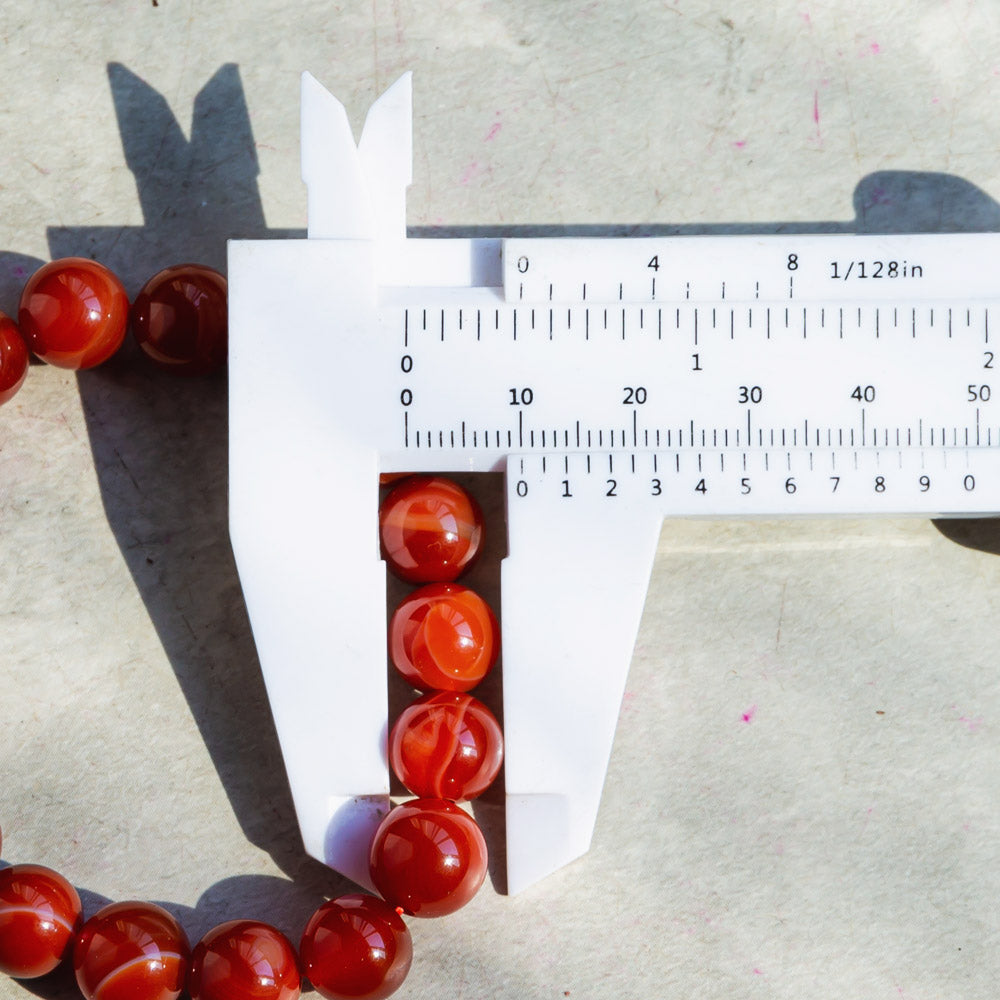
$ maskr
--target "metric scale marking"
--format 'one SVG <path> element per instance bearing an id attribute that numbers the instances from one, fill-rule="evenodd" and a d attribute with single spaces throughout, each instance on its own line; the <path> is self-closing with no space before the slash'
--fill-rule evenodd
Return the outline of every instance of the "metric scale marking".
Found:
<path id="1" fill-rule="evenodd" d="M 230 244 L 231 533 L 305 846 L 311 854 L 367 885 L 367 845 L 374 825 L 388 807 L 385 576 L 375 532 L 379 471 L 502 471 L 506 473 L 508 554 L 501 567 L 508 888 L 517 892 L 588 850 L 663 516 L 824 513 L 987 514 L 1000 507 L 1000 422 L 993 412 L 991 331 L 998 302 L 988 264 L 1000 251 L 998 235 L 702 237 L 646 240 L 418 240 L 405 238 L 405 190 L 410 181 L 410 83 L 407 75 L 373 105 L 356 147 L 342 107 L 308 75 L 303 79 L 303 174 L 309 189 L 309 240 Z"/>
<path id="2" fill-rule="evenodd" d="M 988 448 L 1000 441 L 1000 425 L 989 423 L 993 353 L 989 346 L 990 307 L 893 306 L 871 305 L 849 309 L 851 322 L 845 325 L 843 304 L 796 306 L 797 328 L 792 336 L 784 307 L 773 336 L 767 324 L 771 306 L 731 307 L 720 335 L 698 334 L 697 307 L 667 308 L 674 321 L 664 335 L 661 310 L 633 306 L 616 310 L 616 324 L 604 326 L 605 308 L 582 309 L 575 323 L 572 308 L 531 320 L 535 308 L 495 306 L 484 309 L 423 309 L 383 315 L 383 337 L 403 330 L 388 407 L 397 409 L 402 451 L 462 449 L 489 453 L 500 464 L 511 451 L 695 448 L 705 449 Z M 567 358 L 591 367 L 584 381 Z M 601 321 L 591 333 L 586 319 L 593 311 Z M 842 509 L 842 494 L 831 498 L 831 511 Z M 457 386 L 442 399 L 440 382 Z M 764 319 L 754 325 L 754 308 Z"/>

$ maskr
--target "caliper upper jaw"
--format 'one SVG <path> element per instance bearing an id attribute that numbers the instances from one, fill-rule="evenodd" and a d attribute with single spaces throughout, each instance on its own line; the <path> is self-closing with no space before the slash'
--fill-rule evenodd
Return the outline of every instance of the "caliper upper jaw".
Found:
<path id="1" fill-rule="evenodd" d="M 382 364 L 376 357 L 378 262 L 387 245 L 405 238 L 405 191 L 410 169 L 410 78 L 402 77 L 371 109 L 360 149 L 355 145 L 344 106 L 307 74 L 302 77 L 302 171 L 309 193 L 309 240 L 233 241 L 229 245 L 230 355 L 230 528 L 233 547 L 305 848 L 310 854 L 368 888 L 368 848 L 374 828 L 388 809 L 385 565 L 380 558 L 377 533 L 379 455 L 373 434 L 385 405 L 371 384 Z"/>
<path id="2" fill-rule="evenodd" d="M 355 144 L 346 109 L 308 72 L 302 74 L 301 96 L 302 102 L 301 124 L 302 176 L 308 190 L 308 235 L 310 239 L 374 239 L 383 253 L 392 251 L 393 245 L 406 238 L 406 190 L 412 181 L 412 73 L 403 74 L 369 109 L 359 143 Z"/>

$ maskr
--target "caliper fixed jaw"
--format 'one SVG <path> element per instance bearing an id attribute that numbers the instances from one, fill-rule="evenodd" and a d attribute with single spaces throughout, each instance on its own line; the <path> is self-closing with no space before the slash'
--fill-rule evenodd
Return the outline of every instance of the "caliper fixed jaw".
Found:
<path id="1" fill-rule="evenodd" d="M 395 418 L 386 414 L 384 383 L 388 366 L 398 366 L 398 344 L 386 345 L 379 300 L 397 295 L 420 302 L 422 288 L 450 288 L 452 299 L 500 282 L 499 240 L 406 240 L 405 189 L 410 180 L 411 80 L 406 74 L 375 103 L 356 146 L 344 107 L 307 74 L 303 78 L 303 175 L 309 190 L 309 240 L 230 243 L 231 535 L 306 851 L 362 885 L 369 886 L 367 849 L 374 828 L 390 807 L 387 760 L 386 576 L 376 533 L 379 473 L 413 457 L 399 454 Z M 517 892 L 588 849 L 646 577 L 637 582 L 633 615 L 611 613 L 594 638 L 580 631 L 588 600 L 557 581 L 559 565 L 582 582 L 573 562 L 583 557 L 594 567 L 629 548 L 618 543 L 577 552 L 584 527 L 552 531 L 525 523 L 525 534 L 512 533 L 512 553 L 502 566 L 507 797 L 508 890 Z M 507 456 L 455 453 L 413 459 L 408 471 L 431 467 L 441 473 L 502 468 Z M 601 674 L 581 685 L 583 649 L 600 650 Z M 587 580 L 585 590 L 610 608 L 616 585 Z"/>

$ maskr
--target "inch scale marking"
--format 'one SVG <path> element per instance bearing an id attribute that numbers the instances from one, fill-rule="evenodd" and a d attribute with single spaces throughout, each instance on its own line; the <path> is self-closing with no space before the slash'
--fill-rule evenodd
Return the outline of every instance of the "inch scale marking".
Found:
<path id="1" fill-rule="evenodd" d="M 664 516 L 761 514 L 993 514 L 1000 508 L 1000 427 L 992 336 L 1000 301 L 991 264 L 1000 258 L 1000 235 L 703 237 L 623 240 L 408 239 L 404 195 L 412 176 L 410 76 L 402 78 L 372 106 L 356 147 L 344 108 L 308 75 L 303 78 L 303 175 L 309 190 L 309 240 L 230 243 L 230 521 L 234 550 L 307 851 L 364 885 L 371 832 L 388 807 L 385 576 L 375 537 L 379 471 L 502 471 L 506 474 L 508 555 L 501 566 L 508 888 L 517 893 L 589 848 L 648 578 Z"/>
<path id="2" fill-rule="evenodd" d="M 750 236 L 607 239 L 509 239 L 504 248 L 503 283 L 506 301 L 543 303 L 677 301 L 705 302 L 817 300 L 842 294 L 847 301 L 856 302 L 900 296 L 916 302 L 951 297 L 966 299 L 989 297 L 994 241 L 993 234 L 947 234 L 928 237 L 867 236 L 840 235 Z"/>

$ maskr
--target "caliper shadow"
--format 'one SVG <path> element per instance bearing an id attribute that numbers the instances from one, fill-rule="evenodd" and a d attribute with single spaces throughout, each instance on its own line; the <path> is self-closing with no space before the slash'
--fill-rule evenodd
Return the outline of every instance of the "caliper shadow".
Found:
<path id="1" fill-rule="evenodd" d="M 130 337 L 109 363 L 76 376 L 106 516 L 243 833 L 304 891 L 317 897 L 348 890 L 350 884 L 304 853 L 228 537 L 228 408 L 226 376 L 182 380 L 153 368 Z M 305 232 L 267 228 L 257 185 L 258 162 L 238 66 L 225 64 L 210 78 L 195 99 L 189 140 L 162 95 L 122 64 L 110 64 L 108 76 L 126 160 L 134 175 L 144 220 L 141 226 L 52 227 L 47 234 L 52 258 L 73 255 L 96 258 L 119 273 L 132 299 L 150 276 L 165 267 L 191 260 L 225 270 L 227 239 L 304 237 Z M 279 898 L 271 921 L 295 934 L 300 930 L 301 906 L 284 913 Z M 170 798 L 191 794 L 190 789 L 162 787 L 150 792 L 164 796 L 163 815 L 171 815 Z M 0 254 L 0 265 L 23 270 L 26 263 Z M 7 290 L 0 268 L 0 295 Z"/>

